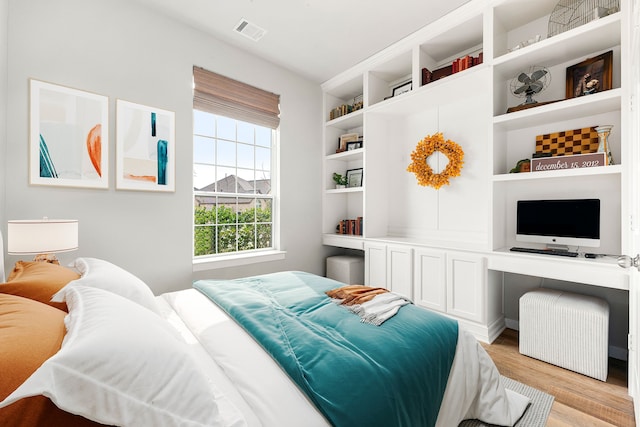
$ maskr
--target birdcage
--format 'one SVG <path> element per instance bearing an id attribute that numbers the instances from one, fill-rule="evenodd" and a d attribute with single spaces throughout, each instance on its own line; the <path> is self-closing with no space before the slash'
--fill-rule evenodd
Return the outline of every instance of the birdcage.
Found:
<path id="1" fill-rule="evenodd" d="M 554 36 L 571 29 L 578 27 L 591 21 L 611 14 L 619 11 L 620 5 L 620 0 L 560 0 L 550 15 L 548 27 L 548 37 Z"/>

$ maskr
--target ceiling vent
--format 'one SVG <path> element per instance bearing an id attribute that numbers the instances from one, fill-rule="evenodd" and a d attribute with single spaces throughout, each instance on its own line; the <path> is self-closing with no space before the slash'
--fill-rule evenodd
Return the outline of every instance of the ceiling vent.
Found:
<path id="1" fill-rule="evenodd" d="M 254 41 L 258 41 L 266 34 L 266 30 L 250 22 L 243 18 L 235 27 L 234 30 L 239 33 L 248 38 Z"/>

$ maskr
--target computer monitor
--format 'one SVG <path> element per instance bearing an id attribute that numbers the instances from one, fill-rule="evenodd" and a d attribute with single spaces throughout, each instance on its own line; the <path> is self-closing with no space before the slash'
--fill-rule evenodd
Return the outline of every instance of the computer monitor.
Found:
<path id="1" fill-rule="evenodd" d="M 521 242 L 542 243 L 550 246 L 557 245 L 594 247 L 600 247 L 600 199 L 559 199 L 557 200 L 517 200 L 516 229 L 516 240 Z"/>

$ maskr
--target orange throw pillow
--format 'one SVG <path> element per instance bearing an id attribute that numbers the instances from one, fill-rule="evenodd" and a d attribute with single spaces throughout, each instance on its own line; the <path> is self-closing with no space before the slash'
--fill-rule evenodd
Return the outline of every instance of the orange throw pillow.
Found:
<path id="1" fill-rule="evenodd" d="M 5 399 L 48 359 L 60 349 L 66 330 L 64 324 L 65 312 L 30 299 L 8 294 L 0 294 L 0 356 L 0 401 Z M 77 427 L 100 426 L 101 424 L 90 421 L 82 417 L 62 411 L 44 396 L 33 396 L 18 401 L 0 410 L 0 425 L 8 427 L 58 426 Z"/>
<path id="2" fill-rule="evenodd" d="M 3 400 L 28 378 L 45 361 L 57 352 L 60 348 L 66 331 L 64 323 L 65 312 L 29 299 L 14 295 L 0 294 L 0 342 L 8 344 L 0 346 L 0 372 L 2 372 L 2 380 L 0 384 L 0 401 Z"/>
<path id="3" fill-rule="evenodd" d="M 35 300 L 44 303 L 62 310 L 67 311 L 67 307 L 65 303 L 55 302 L 51 302 L 51 297 L 69 282 L 80 278 L 80 274 L 71 269 L 59 265 L 46 262 L 28 261 L 18 261 L 9 276 L 6 283 L 0 284 L 0 293 L 15 295 Z"/>

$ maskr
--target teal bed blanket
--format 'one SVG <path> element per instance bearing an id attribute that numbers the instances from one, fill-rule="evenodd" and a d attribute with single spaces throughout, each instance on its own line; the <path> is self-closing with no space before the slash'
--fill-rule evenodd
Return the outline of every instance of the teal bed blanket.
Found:
<path id="1" fill-rule="evenodd" d="M 225 311 L 255 339 L 274 359 L 316 406 L 332 425 L 349 427 L 430 426 L 435 425 L 456 348 L 458 333 L 457 322 L 413 305 L 404 306 L 396 315 L 379 326 L 362 323 L 359 317 L 331 301 L 324 291 L 343 286 L 340 282 L 303 272 L 283 272 L 233 280 L 199 280 L 193 286 L 207 296 Z"/>

